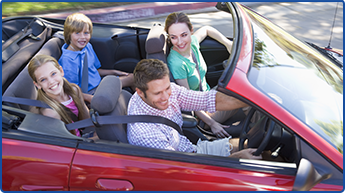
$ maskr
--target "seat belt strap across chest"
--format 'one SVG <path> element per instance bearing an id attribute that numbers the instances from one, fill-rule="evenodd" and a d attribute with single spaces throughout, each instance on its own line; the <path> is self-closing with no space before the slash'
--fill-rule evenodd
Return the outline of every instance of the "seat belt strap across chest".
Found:
<path id="1" fill-rule="evenodd" d="M 100 127 L 98 126 L 109 124 L 121 124 L 141 122 L 148 123 L 158 123 L 167 125 L 173 128 L 178 131 L 183 136 L 183 132 L 180 126 L 176 123 L 166 118 L 160 116 L 144 115 L 121 115 L 103 116 L 99 116 L 97 112 L 90 108 L 90 118 L 82 120 L 72 123 L 66 125 L 67 130 L 71 130 L 93 126 Z M 24 105 L 33 106 L 44 108 L 52 108 L 42 101 L 30 99 L 14 97 L 7 96 L 3 96 L 2 102 L 6 102 Z"/>
<path id="2" fill-rule="evenodd" d="M 88 64 L 87 53 L 85 50 L 85 54 L 83 62 L 82 72 L 82 76 L 81 89 L 83 93 L 87 93 L 88 91 L 88 75 L 89 77 L 88 70 Z"/>

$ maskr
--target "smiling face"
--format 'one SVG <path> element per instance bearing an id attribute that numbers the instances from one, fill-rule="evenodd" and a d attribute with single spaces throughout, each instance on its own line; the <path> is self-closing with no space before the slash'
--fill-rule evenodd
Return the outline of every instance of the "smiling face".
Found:
<path id="1" fill-rule="evenodd" d="M 189 29 L 187 24 L 185 23 L 173 23 L 168 29 L 168 34 L 171 42 L 173 46 L 173 49 L 182 55 L 189 54 L 191 49 L 191 39 L 192 31 Z"/>
<path id="2" fill-rule="evenodd" d="M 36 82 L 34 81 L 35 86 L 39 89 L 41 89 L 49 96 L 53 98 L 56 98 L 56 96 L 63 95 L 63 76 L 64 74 L 62 69 L 60 65 L 60 69 L 55 66 L 53 62 L 50 61 L 46 63 L 37 68 L 34 73 L 36 80 Z"/>
<path id="3" fill-rule="evenodd" d="M 75 32 L 71 33 L 71 39 L 70 46 L 72 46 L 71 50 L 75 51 L 79 51 L 81 50 L 87 45 L 90 40 L 91 36 L 88 24 L 85 24 L 82 31 L 78 32 Z"/>
<path id="4" fill-rule="evenodd" d="M 153 80 L 147 83 L 148 89 L 144 92 L 137 88 L 136 90 L 138 94 L 142 99 L 145 102 L 152 107 L 160 110 L 164 110 L 168 108 L 169 104 L 169 100 L 171 93 L 171 89 L 169 76 L 165 75 L 162 79 L 159 79 Z"/>

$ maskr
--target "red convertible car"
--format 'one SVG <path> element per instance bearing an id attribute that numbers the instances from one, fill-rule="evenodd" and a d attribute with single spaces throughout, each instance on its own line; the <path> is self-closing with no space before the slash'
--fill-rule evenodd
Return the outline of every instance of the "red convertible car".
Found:
<path id="1" fill-rule="evenodd" d="M 126 137 L 126 124 L 101 122 L 105 118 L 115 116 L 126 118 L 126 105 L 131 93 L 113 86 L 117 82 L 110 76 L 104 78 L 95 95 L 107 109 L 91 103 L 92 119 L 82 120 L 85 128 L 97 133 L 101 140 L 93 140 L 73 135 L 68 131 L 73 125 L 38 114 L 34 103 L 24 104 L 26 100 L 34 102 L 37 94 L 26 68 L 28 62 L 35 54 L 48 54 L 58 59 L 61 55 L 63 20 L 55 19 L 27 17 L 6 18 L 2 20 L 3 40 L 2 91 L 2 191 L 28 190 L 33 191 L 46 190 L 81 191 L 114 190 L 158 191 L 289 191 L 293 190 L 306 191 L 343 191 L 343 78 L 342 63 L 331 55 L 316 49 L 314 45 L 300 41 L 255 12 L 237 3 L 217 3 L 217 8 L 232 15 L 233 32 L 234 36 L 228 38 L 234 42 L 230 56 L 225 47 L 209 37 L 202 42 L 200 48 L 208 67 L 207 80 L 210 86 L 217 86 L 217 90 L 240 100 L 253 107 L 247 116 L 241 111 L 229 121 L 233 129 L 239 129 L 239 133 L 232 136 L 240 138 L 240 148 L 246 140 L 249 147 L 258 148 L 257 153 L 262 153 L 263 160 L 240 159 L 156 149 L 130 145 Z M 100 24 L 95 23 L 91 42 L 104 68 L 132 72 L 137 62 L 144 58 L 157 58 L 165 61 L 168 48 L 162 25 L 158 24 L 149 29 Z M 204 140 L 214 140 L 215 136 L 201 128 L 190 114 L 184 116 L 183 132 L 194 144 L 200 138 Z M 254 111 L 263 115 L 259 121 L 251 122 Z M 104 89 L 114 95 L 104 98 Z"/>

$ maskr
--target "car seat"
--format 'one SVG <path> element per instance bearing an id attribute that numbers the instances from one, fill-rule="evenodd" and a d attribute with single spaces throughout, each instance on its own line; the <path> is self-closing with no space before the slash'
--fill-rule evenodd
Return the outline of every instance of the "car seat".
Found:
<path id="1" fill-rule="evenodd" d="M 20 31 L 7 40 L 3 42 L 2 51 L 2 94 L 6 89 L 21 71 L 29 61 L 32 56 L 38 52 L 44 43 L 50 38 L 52 33 L 52 29 L 43 25 L 35 19 L 28 25 L 26 23 L 17 22 L 21 24 L 27 25 L 26 27 L 20 30 L 20 26 L 18 26 L 19 29 L 15 28 Z M 6 25 L 3 29 L 3 36 L 7 30 L 11 33 L 11 28 Z M 12 25 L 13 20 L 8 22 Z"/>
<path id="2" fill-rule="evenodd" d="M 91 101 L 91 109 L 95 110 L 99 115 L 105 115 L 109 116 L 114 115 L 127 115 L 127 107 L 130 99 L 132 95 L 127 91 L 122 89 L 122 85 L 120 80 L 117 76 L 109 75 L 104 77 L 98 87 Z M 96 132 L 99 138 L 99 139 L 115 141 L 119 141 L 124 143 L 128 143 L 127 136 L 127 124 L 111 124 L 107 125 L 102 125 L 96 128 Z"/>
<path id="3" fill-rule="evenodd" d="M 4 93 L 3 96 L 17 97 L 19 98 L 36 99 L 37 97 L 37 91 L 30 76 L 28 72 L 28 65 L 26 65 L 26 66 L 9 86 Z M 43 54 L 52 56 L 58 60 L 61 55 L 61 49 L 60 49 L 64 41 L 58 38 L 52 38 L 46 42 L 40 50 L 36 55 Z M 36 113 L 38 113 L 37 109 L 35 107 L 31 106 L 22 105 L 9 103 L 4 103 L 7 105 Z"/>
<path id="4" fill-rule="evenodd" d="M 155 23 L 151 28 L 148 34 L 145 45 L 146 54 L 146 58 L 149 59 L 158 59 L 162 61 L 167 64 L 167 57 L 169 53 L 169 47 L 167 41 L 166 35 L 164 29 L 165 28 L 158 23 Z M 171 82 L 175 82 L 175 81 L 170 71 L 170 80 Z"/>

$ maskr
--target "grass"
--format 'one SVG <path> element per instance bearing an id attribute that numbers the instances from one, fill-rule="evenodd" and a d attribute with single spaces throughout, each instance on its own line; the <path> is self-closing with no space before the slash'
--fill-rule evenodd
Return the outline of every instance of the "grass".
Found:
<path id="1" fill-rule="evenodd" d="M 117 6 L 136 3 L 134 2 L 2 2 L 2 17 L 31 15 L 40 14 L 59 12 L 70 11 L 75 11 L 86 10 L 94 8 L 108 7 Z"/>

